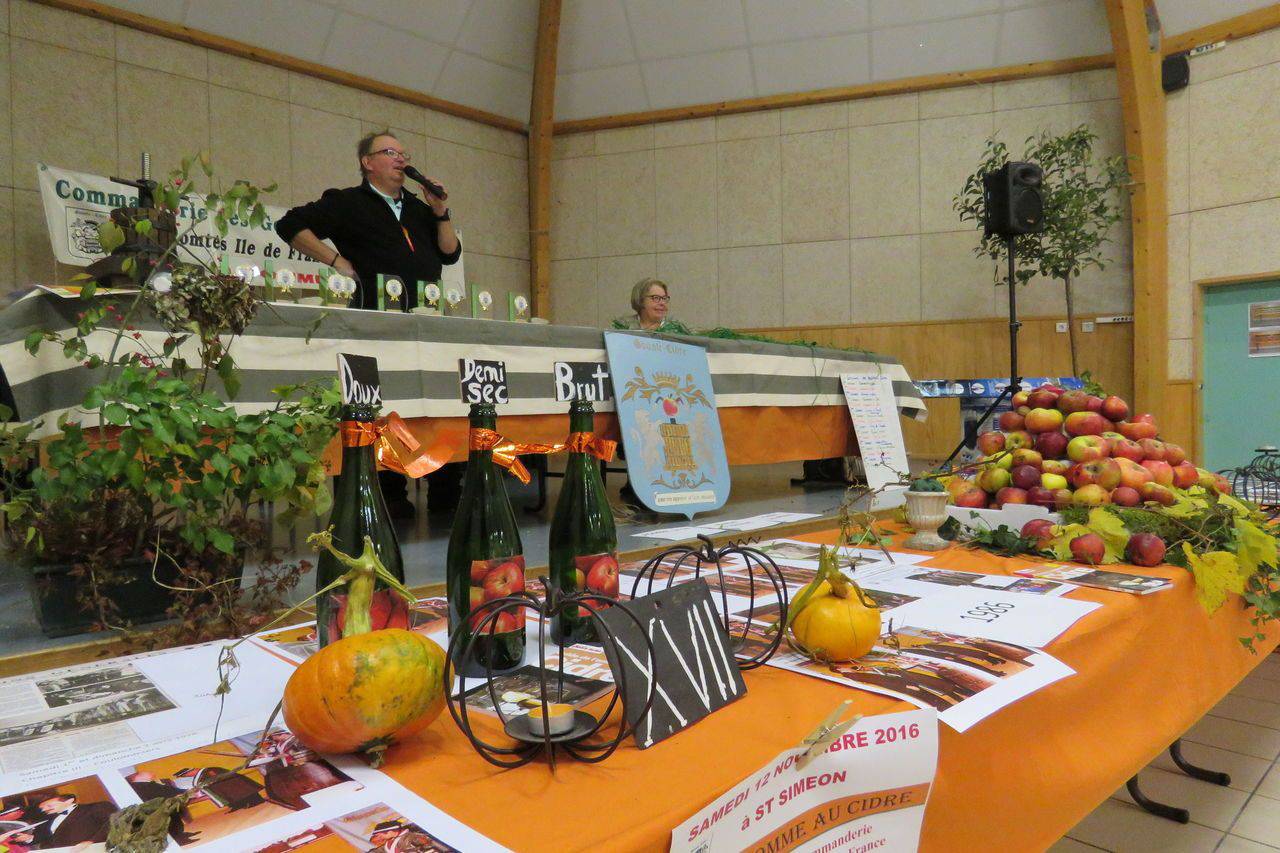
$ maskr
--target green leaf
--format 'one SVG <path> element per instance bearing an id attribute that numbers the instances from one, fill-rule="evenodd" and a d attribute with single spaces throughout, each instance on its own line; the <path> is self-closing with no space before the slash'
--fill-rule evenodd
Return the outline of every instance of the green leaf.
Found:
<path id="1" fill-rule="evenodd" d="M 1122 561 L 1129 538 L 1129 533 L 1120 519 L 1103 507 L 1095 507 L 1090 511 L 1087 526 L 1091 531 L 1097 533 L 1104 541 L 1106 549 L 1106 557 L 1103 562 L 1108 564 Z"/>
<path id="2" fill-rule="evenodd" d="M 222 380 L 228 398 L 233 400 L 237 397 L 241 384 L 232 358 L 229 354 L 223 356 L 216 365 L 217 373 Z"/>
<path id="3" fill-rule="evenodd" d="M 129 422 L 129 411 L 122 404 L 113 402 L 106 405 L 102 410 L 102 417 L 108 423 L 115 425 L 123 425 Z"/>
<path id="4" fill-rule="evenodd" d="M 227 554 L 234 554 L 235 548 L 234 538 L 229 534 L 221 530 L 214 529 L 209 531 L 209 540 L 217 550 Z"/>
<path id="5" fill-rule="evenodd" d="M 1195 577 L 1197 599 L 1206 612 L 1211 614 L 1217 611 L 1225 601 L 1229 593 L 1243 594 L 1245 587 L 1245 576 L 1242 572 L 1240 562 L 1236 555 L 1225 551 L 1216 551 L 1203 554 L 1196 554 L 1187 542 L 1182 542 L 1182 548 L 1189 568 Z"/>
<path id="6" fill-rule="evenodd" d="M 209 461 L 212 468 L 225 478 L 229 475 L 233 467 L 230 459 L 225 453 L 217 452 Z"/>
<path id="7" fill-rule="evenodd" d="M 96 281 L 86 275 L 87 281 L 81 288 L 81 298 L 86 300 L 91 299 L 95 296 L 97 288 Z"/>
<path id="8" fill-rule="evenodd" d="M 99 409 L 103 404 L 103 393 L 101 387 L 93 387 L 86 395 L 81 406 L 87 410 Z"/>
<path id="9" fill-rule="evenodd" d="M 30 353 L 34 355 L 45 338 L 45 333 L 41 331 L 33 331 L 26 336 L 24 340 L 24 348 Z"/>
<path id="10" fill-rule="evenodd" d="M 99 244 L 105 253 L 109 253 L 125 243 L 125 232 L 113 221 L 108 219 L 98 224 L 98 229 Z"/>
<path id="11" fill-rule="evenodd" d="M 228 456 L 243 467 L 249 467 L 256 455 L 252 446 L 244 443 L 233 443 L 228 447 L 227 452 Z"/>
<path id="12" fill-rule="evenodd" d="M 1280 566 L 1280 561 L 1277 556 L 1277 540 L 1255 524 L 1243 518 L 1237 517 L 1234 523 L 1238 544 L 1237 553 L 1242 571 L 1246 578 L 1257 574 L 1261 566 Z"/>

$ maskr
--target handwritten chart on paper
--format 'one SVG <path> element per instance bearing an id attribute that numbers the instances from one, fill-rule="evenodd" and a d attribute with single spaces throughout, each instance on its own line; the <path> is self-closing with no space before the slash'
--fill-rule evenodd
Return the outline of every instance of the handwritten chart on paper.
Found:
<path id="1" fill-rule="evenodd" d="M 867 374 L 841 374 L 841 383 L 852 420 L 868 484 L 873 490 L 895 481 L 909 469 L 906 451 L 891 381 L 887 375 Z"/>

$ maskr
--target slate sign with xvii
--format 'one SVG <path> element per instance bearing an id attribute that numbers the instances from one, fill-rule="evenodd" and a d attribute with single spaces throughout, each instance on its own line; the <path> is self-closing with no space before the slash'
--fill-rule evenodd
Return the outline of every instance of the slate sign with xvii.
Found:
<path id="1" fill-rule="evenodd" d="M 730 641 L 704 579 L 697 579 L 629 601 L 627 606 L 645 628 L 653 647 L 654 661 L 648 660 L 648 649 L 636 623 L 614 608 L 599 613 L 617 640 L 616 650 L 610 642 L 603 645 L 616 683 L 622 685 L 621 671 L 625 671 L 626 703 L 631 724 L 636 726 L 635 743 L 641 750 L 677 733 L 745 694 L 746 687 L 737 665 Z M 653 683 L 653 704 L 645 719 L 638 719 Z"/>

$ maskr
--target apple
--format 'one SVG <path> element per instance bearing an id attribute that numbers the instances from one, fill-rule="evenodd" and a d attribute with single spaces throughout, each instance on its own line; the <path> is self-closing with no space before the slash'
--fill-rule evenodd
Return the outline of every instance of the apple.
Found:
<path id="1" fill-rule="evenodd" d="M 1042 462 L 1041 467 L 1042 472 L 1048 474 L 1065 475 L 1072 463 L 1068 460 L 1062 459 L 1047 459 Z"/>
<path id="2" fill-rule="evenodd" d="M 1154 424 L 1130 421 L 1117 424 L 1117 430 L 1127 438 L 1136 441 L 1153 438 L 1157 435 L 1157 430 Z"/>
<path id="3" fill-rule="evenodd" d="M 1140 443 L 1127 439 L 1122 436 L 1111 442 L 1111 455 L 1115 458 L 1124 458 L 1135 463 L 1141 462 L 1146 457 Z"/>
<path id="4" fill-rule="evenodd" d="M 483 584 L 484 579 L 489 572 L 490 566 L 486 561 L 478 560 L 472 562 L 470 570 L 470 583 L 474 586 L 479 586 Z"/>
<path id="5" fill-rule="evenodd" d="M 1220 494 L 1233 494 L 1232 486 L 1225 476 L 1221 475 L 1215 475 L 1214 487 Z"/>
<path id="6" fill-rule="evenodd" d="M 607 596 L 616 597 L 618 592 L 618 565 L 616 559 L 611 555 L 602 555 L 593 562 L 586 575 L 586 585 L 589 590 Z"/>
<path id="7" fill-rule="evenodd" d="M 1025 416 L 1024 420 L 1026 429 L 1032 433 L 1041 433 L 1060 430 L 1065 420 L 1063 413 L 1056 409 L 1044 408 L 1034 408 Z"/>
<path id="8" fill-rule="evenodd" d="M 1061 395 L 1057 401 L 1057 408 L 1064 413 L 1068 415 L 1072 413 L 1086 411 L 1088 410 L 1088 396 L 1084 391 L 1075 390 L 1068 391 Z"/>
<path id="9" fill-rule="evenodd" d="M 1007 433 L 1024 429 L 1025 418 L 1015 411 L 1008 411 L 1003 413 L 999 416 L 998 423 L 999 429 Z"/>
<path id="10" fill-rule="evenodd" d="M 1023 405 L 1012 409 L 1025 418 L 1029 414 L 1031 410 L 1030 406 Z"/>
<path id="11" fill-rule="evenodd" d="M 945 489 L 952 498 L 954 498 L 976 487 L 972 481 L 963 477 L 957 476 L 948 480 L 945 485 Z"/>
<path id="12" fill-rule="evenodd" d="M 995 494 L 1011 484 L 1011 473 L 1002 467 L 986 467 L 978 474 L 976 482 L 979 487 L 989 494 Z"/>
<path id="13" fill-rule="evenodd" d="M 1166 550 L 1166 545 L 1161 538 L 1151 532 L 1139 532 L 1131 536 L 1126 547 L 1126 558 L 1133 564 L 1146 567 L 1157 566 L 1163 562 Z"/>
<path id="14" fill-rule="evenodd" d="M 1004 452 L 992 457 L 982 457 L 979 461 L 981 467 L 998 467 L 1007 470 L 1012 470 L 1012 454 L 1008 452 Z"/>
<path id="15" fill-rule="evenodd" d="M 988 504 L 987 494 L 983 489 L 976 486 L 975 487 L 960 494 L 953 496 L 953 502 L 955 506 L 967 508 L 986 508 Z"/>
<path id="16" fill-rule="evenodd" d="M 1075 436 L 1090 435 L 1099 436 L 1108 429 L 1105 420 L 1101 415 L 1093 412 L 1075 412 L 1065 417 L 1064 428 L 1069 435 Z"/>
<path id="17" fill-rule="evenodd" d="M 1037 389 L 1030 393 L 1025 404 L 1029 406 L 1033 409 L 1040 408 L 1048 409 L 1055 408 L 1058 400 L 1061 395 L 1059 393 L 1047 388 L 1041 388 Z"/>
<path id="18" fill-rule="evenodd" d="M 1103 398 L 1093 395 L 1087 395 L 1086 404 L 1087 410 L 1091 412 L 1100 413 L 1103 405 Z"/>
<path id="19" fill-rule="evenodd" d="M 1116 428 L 1116 424 L 1112 421 L 1104 417 L 1103 416 L 1104 431 L 1102 434 L 1104 435 L 1108 432 L 1114 432 Z"/>
<path id="20" fill-rule="evenodd" d="M 1011 400 L 1011 405 L 1015 410 L 1023 406 L 1029 405 L 1030 392 L 1026 391 L 1018 391 L 1013 394 Z"/>
<path id="21" fill-rule="evenodd" d="M 1070 460 L 1077 463 L 1091 461 L 1108 457 L 1110 453 L 1109 442 L 1097 435 L 1082 435 L 1070 440 L 1067 447 L 1067 455 Z"/>
<path id="22" fill-rule="evenodd" d="M 1141 413 L 1133 416 L 1129 421 L 1136 423 L 1143 423 L 1155 426 L 1156 424 L 1154 415 L 1147 413 Z"/>
<path id="23" fill-rule="evenodd" d="M 1113 421 L 1124 421 L 1128 416 L 1130 411 L 1129 406 L 1126 401 L 1115 395 L 1111 395 L 1102 400 L 1101 413 L 1105 417 Z"/>
<path id="24" fill-rule="evenodd" d="M 1129 507 L 1138 506 L 1141 502 L 1141 497 L 1139 492 L 1135 488 L 1122 485 L 1112 490 L 1110 494 L 1110 502 L 1116 505 Z"/>
<path id="25" fill-rule="evenodd" d="M 1043 432 L 1035 435 L 1035 449 L 1041 453 L 1044 459 L 1053 459 L 1060 458 L 1065 454 L 1070 438 L 1061 432 Z"/>
<path id="26" fill-rule="evenodd" d="M 1139 464 L 1152 473 L 1154 482 L 1164 486 L 1171 486 L 1173 483 L 1173 471 L 1172 466 L 1162 460 L 1157 460 L 1147 459 Z"/>
<path id="27" fill-rule="evenodd" d="M 1176 443 L 1165 442 L 1165 460 L 1171 465 L 1175 467 L 1187 461 L 1186 450 Z"/>
<path id="28" fill-rule="evenodd" d="M 507 612 L 502 612 L 483 629 L 486 636 L 491 630 L 495 633 L 507 633 L 518 629 L 521 625 L 515 613 Z M 471 613 L 470 620 L 472 630 L 479 630 L 483 622 L 489 615 L 489 611 L 478 613 Z M 522 611 L 519 615 L 523 615 Z"/>
<path id="29" fill-rule="evenodd" d="M 480 587 L 473 586 L 469 588 L 469 612 L 475 611 L 484 601 L 484 590 Z"/>
<path id="30" fill-rule="evenodd" d="M 1105 557 L 1105 542 L 1097 533 L 1089 533 L 1076 537 L 1070 541 L 1069 546 L 1074 559 L 1079 562 L 1095 565 L 1101 564 Z"/>
<path id="31" fill-rule="evenodd" d="M 1056 501 L 1053 490 L 1041 486 L 1037 486 L 1028 490 L 1027 503 L 1042 506 L 1048 509 L 1054 509 L 1056 505 Z"/>
<path id="32" fill-rule="evenodd" d="M 1006 433 L 1006 450 L 1014 450 L 1025 447 L 1032 447 L 1034 443 L 1033 439 L 1030 433 L 1024 430 L 1014 430 Z"/>
<path id="33" fill-rule="evenodd" d="M 1072 503 L 1081 506 L 1097 506 L 1110 503 L 1110 490 L 1096 484 L 1079 487 L 1073 492 Z"/>
<path id="34" fill-rule="evenodd" d="M 1013 486 L 1024 491 L 1040 484 L 1041 478 L 1041 473 L 1038 467 L 1030 465 L 1017 465 L 1012 469 L 1011 476 L 1011 482 Z"/>
<path id="35" fill-rule="evenodd" d="M 1197 467 L 1197 471 L 1198 477 L 1197 484 L 1208 490 L 1216 488 L 1215 481 L 1218 475 L 1205 469 Z"/>
<path id="36" fill-rule="evenodd" d="M 1028 494 L 1025 489 L 1010 486 L 1001 489 L 997 492 L 993 505 L 999 507 L 1008 504 L 1023 504 L 1027 503 Z"/>
<path id="37" fill-rule="evenodd" d="M 1154 478 L 1153 473 L 1142 465 L 1124 457 L 1115 460 L 1120 467 L 1121 475 L 1121 485 L 1138 491 L 1144 483 L 1152 482 Z"/>
<path id="38" fill-rule="evenodd" d="M 1180 489 L 1186 489 L 1197 484 L 1198 476 L 1195 466 L 1188 462 L 1183 462 L 1173 466 L 1173 474 L 1174 476 L 1173 485 Z"/>
<path id="39" fill-rule="evenodd" d="M 1055 505 L 1057 509 L 1064 509 L 1072 505 L 1074 501 L 1074 492 L 1068 488 L 1054 490 L 1054 495 Z"/>
<path id="40" fill-rule="evenodd" d="M 1140 494 L 1144 502 L 1153 502 L 1158 503 L 1164 506 L 1172 506 L 1176 501 L 1176 497 L 1172 491 L 1167 486 L 1154 482 L 1150 482 L 1143 485 L 1140 490 Z"/>
<path id="41" fill-rule="evenodd" d="M 1019 448 L 1013 451 L 1010 456 L 1014 468 L 1025 465 L 1040 468 L 1043 462 L 1043 456 L 1037 451 L 1028 447 L 1029 448 Z"/>
<path id="42" fill-rule="evenodd" d="M 525 586 L 523 573 L 517 563 L 513 561 L 505 561 L 494 568 L 484 577 L 483 588 L 486 602 L 518 593 L 524 590 Z"/>
<path id="43" fill-rule="evenodd" d="M 1040 476 L 1040 486 L 1048 490 L 1053 491 L 1069 488 L 1069 482 L 1064 475 L 1053 473 L 1042 473 Z"/>
<path id="44" fill-rule="evenodd" d="M 1053 529 L 1055 525 L 1048 519 L 1040 518 L 1028 521 L 1020 531 L 1020 535 L 1025 538 L 1034 539 L 1038 546 L 1042 547 L 1055 536 Z"/>
<path id="45" fill-rule="evenodd" d="M 1138 443 L 1144 455 L 1144 460 L 1164 461 L 1166 457 L 1166 447 L 1163 442 L 1153 438 L 1139 440 Z"/>
<path id="46" fill-rule="evenodd" d="M 1104 458 L 1075 464 L 1069 471 L 1067 477 L 1072 486 L 1078 489 L 1091 485 L 1097 485 L 1107 492 L 1120 485 L 1121 475 L 1120 469 L 1116 461 L 1108 458 Z"/>
<path id="47" fill-rule="evenodd" d="M 995 430 L 981 433 L 977 438 L 977 447 L 981 453 L 988 456 L 996 454 L 1005 449 L 1005 437 L 1003 433 Z"/>

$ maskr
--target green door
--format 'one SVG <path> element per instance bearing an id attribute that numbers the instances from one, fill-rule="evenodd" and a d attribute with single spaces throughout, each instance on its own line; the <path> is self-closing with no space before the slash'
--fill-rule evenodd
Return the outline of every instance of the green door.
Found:
<path id="1" fill-rule="evenodd" d="M 1211 287 L 1204 289 L 1202 307 L 1202 400 L 1204 467 L 1213 471 L 1245 465 L 1256 455 L 1255 449 L 1263 445 L 1280 445 L 1280 356 L 1250 357 L 1250 303 L 1280 301 L 1280 281 Z"/>

